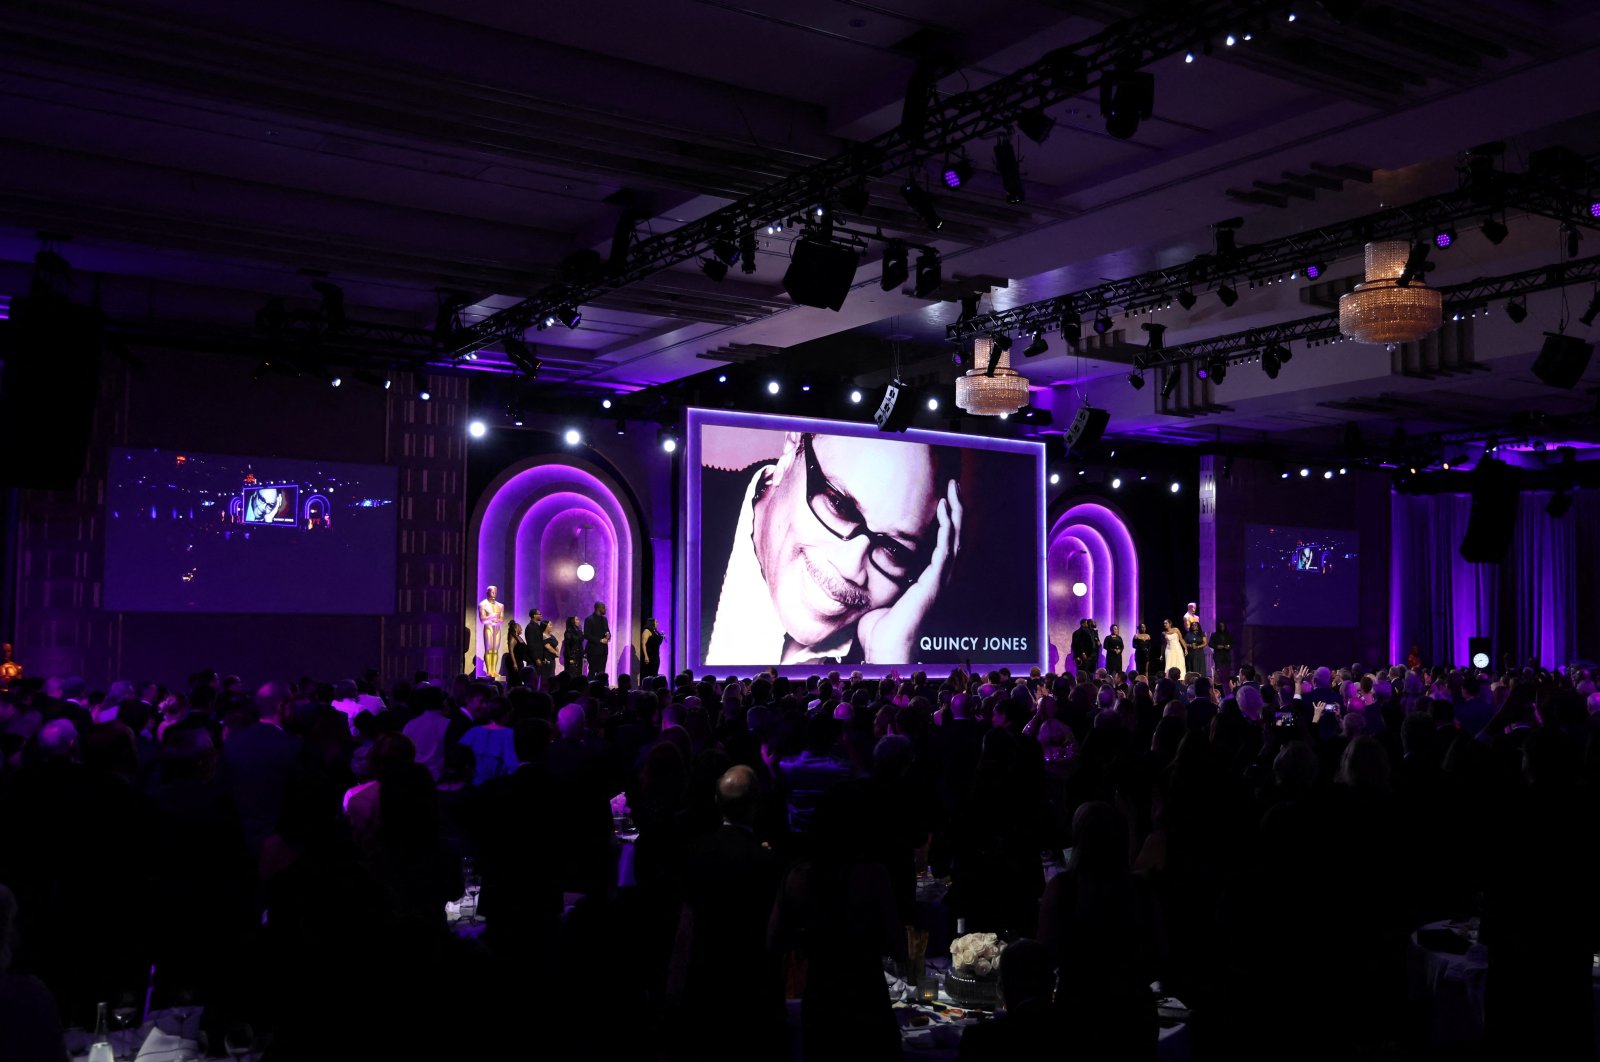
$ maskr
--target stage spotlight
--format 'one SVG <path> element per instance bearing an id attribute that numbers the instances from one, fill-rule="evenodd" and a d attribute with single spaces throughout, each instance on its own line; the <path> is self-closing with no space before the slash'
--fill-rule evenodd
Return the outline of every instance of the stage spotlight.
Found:
<path id="1" fill-rule="evenodd" d="M 1119 71 L 1104 75 L 1101 82 L 1101 115 L 1105 118 L 1107 133 L 1119 139 L 1129 139 L 1136 134 L 1141 120 L 1150 118 L 1153 112 L 1154 76 L 1143 71 Z"/>
<path id="2" fill-rule="evenodd" d="M 618 417 L 615 422 L 615 434 L 619 436 L 626 436 L 626 420 L 622 417 Z"/>
<path id="3" fill-rule="evenodd" d="M 1127 380 L 1134 390 L 1141 390 L 1145 383 L 1144 371 L 1138 370 L 1129 373 Z"/>
<path id="4" fill-rule="evenodd" d="M 728 271 L 728 264 L 712 258 L 701 258 L 700 263 L 701 272 L 716 283 L 724 280 Z"/>
<path id="5" fill-rule="evenodd" d="M 1395 283 L 1400 287 L 1408 287 L 1412 280 L 1417 279 L 1434 268 L 1434 264 L 1429 261 L 1432 245 L 1425 241 L 1419 240 L 1413 243 L 1403 270 Z"/>
<path id="6" fill-rule="evenodd" d="M 1324 273 L 1327 267 L 1321 262 L 1312 262 L 1305 266 L 1304 273 L 1307 278 L 1313 280 L 1319 280 Z"/>
<path id="7" fill-rule="evenodd" d="M 909 278 L 909 252 L 907 247 L 898 241 L 891 241 L 884 249 L 880 285 L 883 291 L 887 292 L 895 290 L 903 286 Z"/>
<path id="8" fill-rule="evenodd" d="M 943 178 L 947 186 L 952 190 L 958 189 L 971 180 L 975 171 L 973 163 L 964 154 L 948 162 L 943 171 Z"/>
<path id="9" fill-rule="evenodd" d="M 1332 470 L 1325 470 L 1322 477 L 1326 480 L 1330 480 L 1333 478 L 1334 474 Z"/>
<path id="10" fill-rule="evenodd" d="M 1054 119 L 1049 117 L 1041 107 L 1022 111 L 1017 118 L 1017 127 L 1026 136 L 1036 144 L 1043 144 L 1056 124 Z"/>
<path id="11" fill-rule="evenodd" d="M 1177 295 L 1177 301 L 1184 310 L 1192 310 L 1197 301 L 1197 297 L 1191 290 L 1185 290 Z"/>
<path id="12" fill-rule="evenodd" d="M 1185 64 L 1192 64 L 1195 60 L 1196 57 L 1194 51 L 1187 51 L 1184 56 L 1184 60 Z"/>
<path id="13" fill-rule="evenodd" d="M 475 439 L 482 439 L 487 433 L 487 426 L 483 420 L 476 420 L 471 421 L 468 427 L 468 434 Z"/>
<path id="14" fill-rule="evenodd" d="M 728 379 L 727 374 L 719 374 L 717 378 L 717 383 L 722 384 L 727 383 Z"/>
<path id="15" fill-rule="evenodd" d="M 1110 481 L 1110 485 L 1113 490 L 1119 490 L 1121 487 L 1123 482 L 1120 477 L 1115 477 Z"/>
<path id="16" fill-rule="evenodd" d="M 1113 323 L 1106 309 L 1102 308 L 1097 315 L 1094 321 L 1093 326 L 1094 330 L 1097 335 L 1104 335 L 1113 328 Z"/>
<path id="17" fill-rule="evenodd" d="M 1180 377 L 1179 373 L 1168 369 L 1165 374 L 1161 391 L 1161 398 L 1165 400 L 1170 398 L 1177 388 Z"/>
<path id="18" fill-rule="evenodd" d="M 961 310 L 958 319 L 958 323 L 973 319 L 981 314 L 979 307 L 981 295 L 977 294 L 968 294 L 960 297 Z"/>
<path id="19" fill-rule="evenodd" d="M 1436 247 L 1440 249 L 1447 249 L 1453 246 L 1458 236 L 1453 226 L 1445 226 L 1437 229 L 1434 234 L 1434 242 Z"/>
<path id="20" fill-rule="evenodd" d="M 1224 382 L 1228 367 L 1227 358 L 1221 355 L 1214 355 L 1209 360 L 1209 377 L 1212 383 L 1219 386 Z"/>
<path id="21" fill-rule="evenodd" d="M 1217 293 L 1219 299 L 1225 307 L 1231 307 L 1237 302 L 1239 297 L 1237 292 L 1230 284 L 1224 283 L 1218 286 Z"/>
<path id="22" fill-rule="evenodd" d="M 581 311 L 575 307 L 567 306 L 557 310 L 555 316 L 564 326 L 571 330 L 578 328 L 582 318 Z"/>
<path id="23" fill-rule="evenodd" d="M 1215 223 L 1211 226 L 1214 240 L 1214 252 L 1217 258 L 1222 259 L 1235 258 L 1238 253 L 1236 238 L 1237 230 L 1243 226 L 1244 222 L 1242 218 L 1236 217 Z"/>
<path id="24" fill-rule="evenodd" d="M 1584 326 L 1591 326 L 1600 314 L 1600 287 L 1597 287 L 1583 314 L 1578 318 Z"/>
<path id="25" fill-rule="evenodd" d="M 1172 481 L 1169 486 L 1169 491 L 1175 494 L 1180 492 L 1181 488 L 1181 483 L 1178 481 Z"/>
<path id="26" fill-rule="evenodd" d="M 1310 474 L 1310 470 L 1306 467 L 1302 467 L 1299 471 L 1300 478 L 1307 478 Z"/>
<path id="27" fill-rule="evenodd" d="M 1528 312 L 1525 299 L 1514 299 L 1507 302 L 1505 311 L 1509 319 L 1514 323 L 1520 324 L 1526 319 Z"/>
<path id="28" fill-rule="evenodd" d="M 605 398 L 601 400 L 600 405 L 603 410 L 610 410 L 613 406 L 613 401 L 609 398 Z"/>
<path id="29" fill-rule="evenodd" d="M 1060 329 L 1064 341 L 1070 345 L 1075 347 L 1080 343 L 1082 326 L 1080 314 L 1075 311 L 1069 311 L 1063 315 L 1061 322 Z"/>
<path id="30" fill-rule="evenodd" d="M 427 378 L 423 372 L 416 370 L 413 374 L 413 389 L 420 401 L 427 401 L 431 399 L 431 394 L 428 388 Z"/>
<path id="31" fill-rule="evenodd" d="M 1589 206 L 1589 213 L 1592 218 L 1600 219 L 1600 201 L 1593 201 Z"/>
<path id="32" fill-rule="evenodd" d="M 937 231 L 945 224 L 937 211 L 933 197 L 909 178 L 901 186 L 901 194 L 906 202 L 930 230 Z"/>
<path id="33" fill-rule="evenodd" d="M 1546 507 L 1547 514 L 1553 518 L 1558 519 L 1566 515 L 1573 505 L 1573 499 L 1570 493 L 1563 489 L 1554 493 Z"/>
<path id="34" fill-rule="evenodd" d="M 679 445 L 677 433 L 671 429 L 663 427 L 658 433 L 658 442 L 662 450 L 669 454 L 675 453 Z"/>
<path id="35" fill-rule="evenodd" d="M 1290 473 L 1286 469 L 1280 473 L 1280 479 L 1287 479 L 1290 477 Z"/>
<path id="36" fill-rule="evenodd" d="M 1568 259 L 1576 258 L 1579 253 L 1579 247 L 1582 236 L 1576 226 L 1568 222 L 1561 225 L 1561 231 L 1566 239 L 1566 255 Z"/>
<path id="37" fill-rule="evenodd" d="M 342 377 L 338 375 L 333 375 L 329 382 L 331 387 L 337 388 L 342 385 Z"/>
<path id="38" fill-rule="evenodd" d="M 1148 334 L 1147 350 L 1158 351 L 1164 347 L 1163 337 L 1167 326 L 1163 324 L 1152 322 L 1142 323 L 1141 328 Z"/>
<path id="39" fill-rule="evenodd" d="M 1340 467 L 1338 470 L 1338 474 L 1342 476 L 1347 474 L 1347 467 Z"/>
<path id="40" fill-rule="evenodd" d="M 942 268 L 940 255 L 936 250 L 929 248 L 921 253 L 917 258 L 913 294 L 919 298 L 927 298 L 935 294 L 942 285 Z"/>
<path id="41" fill-rule="evenodd" d="M 861 214 L 867 208 L 869 201 L 869 193 L 865 183 L 857 183 L 843 188 L 838 191 L 836 197 L 841 206 L 847 211 L 856 214 Z"/>
<path id="42" fill-rule="evenodd" d="M 1274 380 L 1278 378 L 1282 363 L 1281 352 L 1283 348 L 1273 343 L 1263 350 L 1261 356 L 1261 363 L 1263 370 L 1269 378 Z"/>
<path id="43" fill-rule="evenodd" d="M 859 404 L 863 398 L 862 392 L 858 389 L 853 389 L 849 395 L 849 399 L 852 404 Z"/>
<path id="44" fill-rule="evenodd" d="M 1505 240 L 1509 232 L 1508 226 L 1493 217 L 1484 219 L 1480 229 L 1485 238 L 1489 240 L 1493 245 L 1499 245 Z"/>
<path id="45" fill-rule="evenodd" d="M 521 336 L 509 335 L 501 338 L 501 347 L 507 358 L 516 367 L 529 379 L 537 378 L 541 363 Z"/>
<path id="46" fill-rule="evenodd" d="M 582 440 L 582 436 L 579 430 L 575 428 L 568 428 L 564 434 L 564 440 L 568 446 L 575 446 L 580 444 Z"/>
<path id="47" fill-rule="evenodd" d="M 1055 485 L 1059 484 L 1060 476 L 1058 472 L 1051 472 L 1049 476 L 1049 482 L 1051 485 Z"/>
<path id="48" fill-rule="evenodd" d="M 770 395 L 775 395 L 780 394 L 781 386 L 778 380 L 769 380 L 765 388 Z"/>
<path id="49" fill-rule="evenodd" d="M 744 274 L 754 274 L 757 268 L 756 259 L 758 249 L 756 233 L 751 229 L 743 232 L 740 237 L 740 245 L 739 256 L 741 269 Z"/>
<path id="50" fill-rule="evenodd" d="M 1006 194 L 1006 202 L 1013 205 L 1022 204 L 1025 200 L 1025 192 L 1022 182 L 1020 163 L 1014 147 L 1009 139 L 1003 139 L 996 143 L 994 150 L 995 163 Z"/>
<path id="51" fill-rule="evenodd" d="M 341 288 L 337 285 L 325 280 L 316 280 L 310 285 L 321 297 L 318 313 L 329 328 L 342 328 L 346 320 L 345 315 L 344 294 Z"/>
<path id="52" fill-rule="evenodd" d="M 1210 378 L 1210 364 L 1209 359 L 1196 364 L 1195 373 L 1196 378 L 1204 380 Z"/>
<path id="53" fill-rule="evenodd" d="M 1022 351 L 1024 357 L 1034 357 L 1043 354 L 1049 349 L 1042 331 L 1034 331 L 1031 344 Z"/>

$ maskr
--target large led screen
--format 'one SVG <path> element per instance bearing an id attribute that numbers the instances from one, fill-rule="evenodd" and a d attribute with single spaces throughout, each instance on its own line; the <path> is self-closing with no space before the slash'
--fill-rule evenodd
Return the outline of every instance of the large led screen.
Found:
<path id="1" fill-rule="evenodd" d="M 1043 444 L 917 431 L 881 433 L 872 425 L 691 409 L 686 438 L 685 657 L 696 670 L 745 672 L 774 665 L 792 674 L 858 666 L 873 673 L 964 664 L 1018 668 L 1044 663 Z"/>
<path id="2" fill-rule="evenodd" d="M 1246 524 L 1246 624 L 1269 626 L 1348 627 L 1358 624 L 1359 568 L 1359 534 L 1353 531 Z"/>
<path id="3" fill-rule="evenodd" d="M 395 610 L 397 472 L 389 466 L 234 456 L 152 449 L 112 449 L 109 459 L 104 607 L 111 611 L 350 614 L 388 614 Z"/>

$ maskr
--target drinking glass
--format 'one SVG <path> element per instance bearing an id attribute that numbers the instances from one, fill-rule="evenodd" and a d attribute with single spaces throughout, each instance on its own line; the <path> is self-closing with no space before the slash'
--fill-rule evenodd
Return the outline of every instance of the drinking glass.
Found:
<path id="1" fill-rule="evenodd" d="M 124 997 L 112 1011 L 113 1042 L 117 1059 L 135 1059 L 139 1045 L 134 1043 L 135 1037 L 133 1030 L 139 1011 L 130 999 Z"/>

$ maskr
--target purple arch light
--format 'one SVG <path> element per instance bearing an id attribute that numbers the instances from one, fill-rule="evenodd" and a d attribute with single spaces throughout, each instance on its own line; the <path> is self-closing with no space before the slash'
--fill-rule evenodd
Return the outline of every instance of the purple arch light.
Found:
<path id="1" fill-rule="evenodd" d="M 474 581 L 467 591 L 466 626 L 474 632 L 469 661 L 477 655 L 476 602 L 486 585 L 493 584 L 511 592 L 506 613 L 522 622 L 531 606 L 548 607 L 538 599 L 555 585 L 562 573 L 546 571 L 544 551 L 549 530 L 575 511 L 592 522 L 605 547 L 605 556 L 596 558 L 597 574 L 588 597 L 606 602 L 613 632 L 607 671 L 632 670 L 633 637 L 639 574 L 634 555 L 643 535 L 631 510 L 620 501 L 620 490 L 601 474 L 570 459 L 539 458 L 510 469 L 487 490 L 469 526 L 467 571 Z"/>
<path id="2" fill-rule="evenodd" d="M 1053 523 L 1047 541 L 1049 630 L 1052 645 L 1063 646 L 1081 617 L 1094 616 L 1104 636 L 1114 622 L 1122 626 L 1125 643 L 1137 627 L 1139 612 L 1139 567 L 1136 543 L 1122 515 L 1101 502 L 1086 501 L 1071 505 Z M 1089 592 L 1083 600 L 1073 596 L 1070 589 L 1073 579 L 1067 571 L 1067 558 L 1077 549 L 1086 552 Z"/>

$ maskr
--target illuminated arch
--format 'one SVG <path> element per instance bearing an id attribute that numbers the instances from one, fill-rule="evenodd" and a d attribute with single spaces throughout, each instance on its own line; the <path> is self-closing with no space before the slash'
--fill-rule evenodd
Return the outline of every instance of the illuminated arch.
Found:
<path id="1" fill-rule="evenodd" d="M 313 514 L 313 503 L 320 503 L 325 526 L 331 526 L 331 502 L 323 495 L 314 493 L 307 496 L 303 504 L 301 518 L 303 527 L 310 527 Z"/>
<path id="2" fill-rule="evenodd" d="M 478 502 L 468 526 L 466 571 L 473 584 L 467 588 L 464 626 L 472 632 L 466 668 L 473 669 L 480 648 L 475 605 L 487 585 L 497 585 L 508 618 L 524 623 L 529 609 L 536 605 L 556 623 L 557 637 L 567 615 L 588 616 L 595 601 L 605 602 L 612 632 L 607 664 L 607 673 L 636 672 L 632 638 L 639 619 L 634 613 L 641 596 L 640 553 L 644 539 L 640 523 L 621 486 L 602 470 L 583 460 L 563 455 L 547 455 L 517 463 L 496 478 Z M 578 580 L 577 565 L 585 561 L 596 568 L 593 581 Z"/>
<path id="3" fill-rule="evenodd" d="M 1069 653 L 1071 633 L 1083 618 L 1095 618 L 1102 638 L 1109 633 L 1111 624 L 1120 624 L 1122 637 L 1129 648 L 1124 662 L 1131 662 L 1131 639 L 1139 620 L 1139 563 L 1135 540 L 1121 513 L 1099 500 L 1073 503 L 1053 522 L 1047 541 L 1047 595 L 1052 665 Z M 1071 585 L 1078 580 L 1085 583 L 1089 591 L 1082 599 L 1072 594 Z"/>

